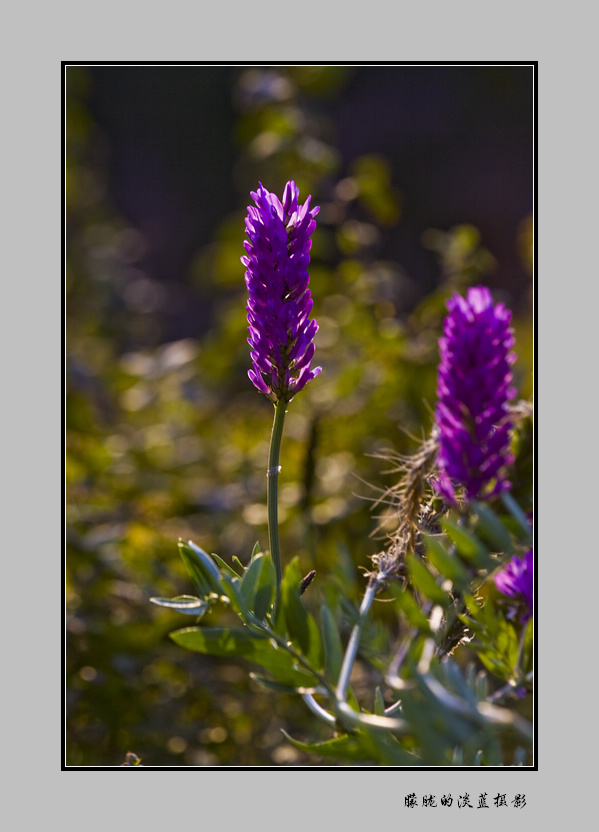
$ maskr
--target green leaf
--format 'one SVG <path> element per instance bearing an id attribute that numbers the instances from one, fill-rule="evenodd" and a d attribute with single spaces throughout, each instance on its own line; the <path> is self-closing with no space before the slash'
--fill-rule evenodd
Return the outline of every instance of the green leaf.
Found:
<path id="1" fill-rule="evenodd" d="M 449 693 L 441 684 L 436 685 L 438 693 L 434 693 L 427 687 L 422 679 L 416 678 L 417 687 L 412 691 L 407 692 L 402 701 L 403 707 L 402 714 L 410 726 L 411 730 L 417 739 L 425 765 L 435 760 L 437 765 L 442 765 L 445 758 L 448 762 L 455 746 L 461 747 L 477 730 L 473 719 L 449 709 L 439 694 Z M 467 708 L 467 702 L 463 705 Z"/>
<path id="2" fill-rule="evenodd" d="M 202 598 L 208 597 L 214 590 L 195 554 L 183 541 L 179 541 L 178 545 L 180 554 L 195 587 Z"/>
<path id="3" fill-rule="evenodd" d="M 477 621 L 481 619 L 483 612 L 482 613 L 483 608 L 477 601 L 475 597 L 469 593 L 463 593 L 463 599 L 467 610 L 473 618 Z"/>
<path id="4" fill-rule="evenodd" d="M 505 656 L 510 667 L 515 671 L 517 664 L 519 649 L 519 640 L 514 626 L 509 622 L 504 619 L 500 619 L 499 632 L 496 640 L 496 644 L 498 652 Z"/>
<path id="5" fill-rule="evenodd" d="M 426 567 L 420 558 L 409 552 L 406 558 L 406 562 L 411 579 L 414 586 L 422 595 L 434 602 L 445 605 L 449 602 L 448 594 L 437 584 L 435 579 Z"/>
<path id="6" fill-rule="evenodd" d="M 337 683 L 343 660 L 343 647 L 336 622 L 329 608 L 324 604 L 321 609 L 321 618 L 323 631 L 323 635 L 325 658 L 325 669 L 327 677 L 332 681 L 333 685 Z"/>
<path id="7" fill-rule="evenodd" d="M 379 686 L 377 686 L 375 692 L 374 713 L 379 716 L 385 716 L 385 706 L 383 697 Z"/>
<path id="8" fill-rule="evenodd" d="M 239 567 L 241 575 L 242 574 L 244 573 L 246 568 L 240 560 L 236 555 L 233 555 L 232 558 L 233 563 Z"/>
<path id="9" fill-rule="evenodd" d="M 473 520 L 477 534 L 487 543 L 490 545 L 495 552 L 513 554 L 514 550 L 512 539 L 508 531 L 494 511 L 488 505 L 475 501 L 472 504 L 473 516 Z"/>
<path id="10" fill-rule="evenodd" d="M 238 614 L 242 615 L 247 612 L 246 606 L 240 590 L 241 584 L 241 579 L 236 576 L 234 577 L 227 573 L 223 573 L 221 577 L 222 592 L 224 592 L 230 600 L 233 608 Z"/>
<path id="11" fill-rule="evenodd" d="M 373 729 L 369 726 L 364 726 L 360 729 L 361 741 L 361 745 L 382 765 L 410 767 L 423 765 L 422 761 L 417 757 L 403 748 L 397 738 L 390 734 L 383 733 Z"/>
<path id="12" fill-rule="evenodd" d="M 212 557 L 199 546 L 189 539 L 187 546 L 194 552 L 201 563 L 206 573 L 215 583 L 215 587 L 219 586 L 220 572 L 216 563 Z"/>
<path id="13" fill-rule="evenodd" d="M 216 553 L 211 553 L 211 556 L 219 567 L 227 572 L 233 577 L 240 577 L 240 575 L 228 564 L 220 557 Z"/>
<path id="14" fill-rule="evenodd" d="M 417 628 L 422 632 L 427 634 L 431 634 L 429 621 L 422 611 L 419 605 L 408 590 L 401 590 L 396 596 L 398 605 L 403 612 L 408 622 Z"/>
<path id="15" fill-rule="evenodd" d="M 249 675 L 256 683 L 265 688 L 276 692 L 283 693 L 293 694 L 295 695 L 305 693 L 314 693 L 317 689 L 316 687 L 308 688 L 296 688 L 282 683 L 253 672 L 252 671 Z"/>
<path id="16" fill-rule="evenodd" d="M 347 759 L 355 761 L 366 761 L 372 757 L 362 745 L 358 735 L 345 735 L 321 742 L 315 743 L 311 743 L 301 742 L 291 737 L 287 732 L 282 729 L 282 732 L 288 741 L 299 750 L 325 757 L 331 757 L 339 759 Z"/>
<path id="17" fill-rule="evenodd" d="M 526 626 L 526 630 L 524 638 L 521 662 L 523 672 L 526 673 L 533 669 L 534 653 L 534 646 L 533 623 L 534 619 L 530 618 L 525 626 Z"/>
<path id="18" fill-rule="evenodd" d="M 156 605 L 173 609 L 181 613 L 197 616 L 202 616 L 207 610 L 210 604 L 205 601 L 194 596 L 184 595 L 171 598 L 152 597 L 148 600 Z"/>
<path id="19" fill-rule="evenodd" d="M 300 650 L 316 669 L 322 669 L 324 662 L 323 649 L 319 630 L 313 618 L 308 612 L 301 599 L 299 588 L 302 576 L 299 566 L 298 558 L 296 556 L 286 567 L 281 585 L 281 602 L 277 622 L 277 628 L 280 632 L 282 627 L 296 648 Z"/>
<path id="20" fill-rule="evenodd" d="M 505 680 L 509 680 L 518 676 L 519 637 L 514 625 L 500 614 L 496 613 L 491 599 L 488 599 L 482 608 L 470 596 L 466 596 L 465 600 L 469 612 L 472 617 L 460 616 L 476 637 L 468 646 L 478 657 L 485 667 L 497 676 Z M 527 639 L 531 639 L 528 643 L 530 649 L 532 639 L 532 625 L 531 629 L 526 631 L 524 655 L 526 651 Z"/>
<path id="21" fill-rule="evenodd" d="M 276 575 L 273 563 L 269 555 L 259 556 L 262 563 L 262 567 L 258 583 L 254 597 L 254 615 L 262 621 L 271 608 L 274 601 L 276 582 Z"/>
<path id="22" fill-rule="evenodd" d="M 267 558 L 262 554 L 253 557 L 241 581 L 240 590 L 241 595 L 246 606 L 249 610 L 253 612 L 255 595 L 258 587 L 264 563 Z"/>
<path id="23" fill-rule="evenodd" d="M 458 663 L 452 657 L 446 657 L 441 663 L 441 669 L 449 687 L 459 696 L 464 699 L 474 708 L 476 708 L 477 702 L 477 697 L 467 682 Z"/>
<path id="24" fill-rule="evenodd" d="M 433 536 L 427 535 L 423 535 L 427 553 L 427 557 L 435 567 L 441 574 L 452 582 L 457 589 L 461 589 L 469 584 L 470 579 L 467 571 L 457 557 L 448 553 L 439 539 Z"/>
<path id="25" fill-rule="evenodd" d="M 207 654 L 221 656 L 241 656 L 245 658 L 251 658 L 261 655 L 261 651 L 269 644 L 268 639 L 253 633 L 249 629 L 241 628 L 187 627 L 173 632 L 169 635 L 177 644 L 190 650 Z"/>
<path id="26" fill-rule="evenodd" d="M 237 628 L 188 627 L 171 633 L 170 637 L 178 644 L 187 649 L 209 655 L 231 657 L 241 657 L 262 667 L 277 680 L 292 687 L 304 687 L 311 688 L 319 684 L 314 676 L 306 671 L 297 669 L 292 655 L 278 646 L 266 637 L 259 636 L 246 629 Z"/>
<path id="27" fill-rule="evenodd" d="M 504 491 L 501 495 L 501 499 L 515 525 L 515 530 L 519 539 L 527 543 L 532 543 L 533 539 L 532 530 L 528 519 L 525 513 L 510 492 Z"/>
<path id="28" fill-rule="evenodd" d="M 450 517 L 445 517 L 440 521 L 442 527 L 456 547 L 458 554 L 465 560 L 472 563 L 477 569 L 493 569 L 496 565 L 490 557 L 487 549 L 477 537 L 469 532 Z"/>
<path id="29" fill-rule="evenodd" d="M 476 652 L 479 659 L 489 671 L 499 678 L 508 681 L 512 676 L 512 669 L 508 661 L 506 661 L 504 656 L 497 652 L 490 649 L 478 649 Z"/>
<path id="30" fill-rule="evenodd" d="M 178 545 L 181 556 L 190 575 L 201 597 L 205 598 L 215 591 L 219 595 L 224 594 L 220 579 L 220 572 L 214 560 L 203 550 L 191 541 L 185 542 L 180 539 Z"/>

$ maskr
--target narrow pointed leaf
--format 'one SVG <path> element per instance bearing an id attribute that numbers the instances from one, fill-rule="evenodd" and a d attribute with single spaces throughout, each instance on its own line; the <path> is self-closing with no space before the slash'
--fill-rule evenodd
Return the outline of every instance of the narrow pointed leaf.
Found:
<path id="1" fill-rule="evenodd" d="M 372 757 L 362 745 L 360 739 L 357 735 L 346 735 L 334 738 L 323 742 L 315 743 L 307 743 L 296 740 L 282 729 L 282 732 L 288 741 L 299 750 L 325 757 L 331 757 L 339 759 L 344 759 L 367 762 Z"/>
<path id="2" fill-rule="evenodd" d="M 205 597 L 215 591 L 218 595 L 223 594 L 223 589 L 220 580 L 220 573 L 218 567 L 213 559 L 203 550 L 191 541 L 185 542 L 181 539 L 178 545 L 181 556 L 191 577 L 199 592 L 201 597 Z"/>
<path id="3" fill-rule="evenodd" d="M 217 565 L 212 557 L 199 546 L 189 539 L 187 546 L 192 549 L 197 556 L 206 572 L 217 585 L 220 579 L 220 572 Z"/>
<path id="4" fill-rule="evenodd" d="M 273 563 L 269 556 L 263 555 L 262 562 L 262 567 L 258 583 L 254 597 L 254 615 L 262 621 L 273 605 L 275 595 L 276 579 L 276 575 Z"/>
<path id="5" fill-rule="evenodd" d="M 149 601 L 159 606 L 170 608 L 184 614 L 199 616 L 204 614 L 210 605 L 207 602 L 194 596 L 183 595 L 172 598 L 151 597 Z"/>
<path id="6" fill-rule="evenodd" d="M 474 514 L 473 519 L 477 534 L 497 552 L 509 554 L 513 554 L 514 550 L 512 539 L 508 531 L 494 511 L 488 506 L 480 502 L 473 502 L 472 507 Z"/>
<path id="7" fill-rule="evenodd" d="M 408 622 L 419 629 L 422 633 L 430 634 L 431 632 L 429 620 L 422 611 L 419 605 L 415 600 L 409 591 L 403 590 L 397 594 L 397 604 L 403 612 Z"/>
<path id="8" fill-rule="evenodd" d="M 260 579 L 266 556 L 262 555 L 253 557 L 241 581 L 240 588 L 240 592 L 244 602 L 248 609 L 253 612 L 254 606 L 255 595 L 258 588 Z"/>
<path id="9" fill-rule="evenodd" d="M 380 687 L 377 686 L 375 692 L 374 713 L 379 716 L 385 716 L 385 706 L 383 697 L 381 691 Z"/>
<path id="10" fill-rule="evenodd" d="M 179 543 L 179 552 L 194 585 L 199 594 L 202 598 L 206 598 L 214 591 L 212 584 L 208 579 L 194 552 L 181 541 Z"/>
<path id="11" fill-rule="evenodd" d="M 240 577 L 239 573 L 235 571 L 232 566 L 226 563 L 227 562 L 215 553 L 211 553 L 211 556 L 222 571 L 223 569 L 227 572 L 233 577 Z"/>
<path id="12" fill-rule="evenodd" d="M 256 635 L 246 629 L 239 628 L 188 627 L 171 633 L 173 641 L 186 649 L 215 656 L 241 657 L 262 667 L 276 680 L 293 687 L 311 688 L 317 685 L 317 680 L 310 673 L 296 668 L 294 659 L 289 653 L 278 647 L 267 638 Z"/>
<path id="13" fill-rule="evenodd" d="M 241 574 L 243 574 L 244 573 L 246 568 L 240 560 L 236 555 L 233 555 L 232 558 L 233 563 L 239 568 Z"/>
<path id="14" fill-rule="evenodd" d="M 227 596 L 230 599 L 232 607 L 238 614 L 242 615 L 247 611 L 247 607 L 241 593 L 241 579 L 236 576 L 232 576 L 227 573 L 223 573 L 221 579 L 222 590 Z"/>
<path id="15" fill-rule="evenodd" d="M 430 561 L 441 574 L 448 579 L 459 589 L 469 585 L 469 575 L 458 557 L 447 552 L 440 540 L 434 536 L 424 535 L 424 541 L 427 552 L 427 556 Z"/>
<path id="16" fill-rule="evenodd" d="M 446 517 L 441 520 L 441 526 L 455 545 L 459 555 L 465 560 L 471 562 L 479 569 L 492 569 L 496 565 L 490 557 L 487 549 L 479 539 L 474 535 L 466 530 L 450 517 Z"/>
<path id="17" fill-rule="evenodd" d="M 256 683 L 265 688 L 276 692 L 283 693 L 293 694 L 297 695 L 307 693 L 313 693 L 317 691 L 317 687 L 307 688 L 297 688 L 274 680 L 252 671 L 249 675 Z"/>
<path id="18" fill-rule="evenodd" d="M 364 726 L 360 731 L 362 738 L 362 745 L 366 751 L 382 765 L 395 766 L 410 767 L 423 765 L 422 761 L 413 754 L 403 749 L 399 742 L 393 735 L 374 730 L 368 726 Z"/>
<path id="19" fill-rule="evenodd" d="M 407 554 L 406 561 L 409 573 L 413 584 L 420 593 L 430 600 L 443 605 L 447 605 L 449 598 L 446 592 L 439 586 L 431 573 L 426 567 L 420 558 L 410 553 Z"/>

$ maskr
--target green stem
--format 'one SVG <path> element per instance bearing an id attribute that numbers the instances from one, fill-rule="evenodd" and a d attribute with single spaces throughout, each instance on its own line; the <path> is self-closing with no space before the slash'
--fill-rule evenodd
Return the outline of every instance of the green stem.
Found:
<path id="1" fill-rule="evenodd" d="M 267 496 L 269 542 L 271 557 L 275 568 L 276 580 L 275 603 L 275 616 L 279 606 L 282 575 L 278 527 L 278 476 L 280 469 L 279 463 L 280 449 L 286 411 L 287 403 L 279 400 L 275 406 L 275 411 L 270 444 L 267 475 L 268 481 Z"/>

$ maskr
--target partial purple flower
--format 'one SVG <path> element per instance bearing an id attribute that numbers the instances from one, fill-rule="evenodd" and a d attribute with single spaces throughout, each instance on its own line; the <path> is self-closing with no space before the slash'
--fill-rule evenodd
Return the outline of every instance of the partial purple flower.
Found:
<path id="1" fill-rule="evenodd" d="M 508 488 L 510 484 L 506 479 L 506 468 L 514 461 L 509 446 L 512 425 L 508 413 L 509 400 L 517 393 L 512 386 L 511 366 L 516 358 L 511 349 L 514 344 L 513 330 L 509 327 L 511 312 L 500 303 L 494 305 L 489 288 L 481 286 L 469 289 L 465 298 L 456 294 L 447 303 L 449 314 L 445 320 L 443 337 L 439 341 L 441 358 L 438 373 L 436 420 L 439 444 L 438 475 L 434 480 L 435 488 L 450 502 L 455 502 L 455 485 L 464 486 L 466 499 L 488 498 Z"/>
<path id="2" fill-rule="evenodd" d="M 302 206 L 298 204 L 299 189 L 292 180 L 285 185 L 282 200 L 261 186 L 251 194 L 256 206 L 249 206 L 245 224 L 249 241 L 243 242 L 247 253 L 241 260 L 246 268 L 245 279 L 249 294 L 247 305 L 248 339 L 251 349 L 252 368 L 247 373 L 256 388 L 274 402 L 289 402 L 312 379 L 321 372 L 322 367 L 310 368 L 315 349 L 313 340 L 318 328 L 316 321 L 309 318 L 313 303 L 309 287 L 308 267 L 310 260 L 311 236 L 316 226 L 315 217 L 320 207 L 310 208 L 310 195 Z"/>
<path id="3" fill-rule="evenodd" d="M 534 586 L 533 577 L 534 563 L 533 550 L 528 550 L 521 559 L 515 555 L 511 560 L 495 577 L 495 585 L 502 594 L 521 603 L 524 609 L 521 621 L 527 621 L 533 613 L 533 594 Z"/>

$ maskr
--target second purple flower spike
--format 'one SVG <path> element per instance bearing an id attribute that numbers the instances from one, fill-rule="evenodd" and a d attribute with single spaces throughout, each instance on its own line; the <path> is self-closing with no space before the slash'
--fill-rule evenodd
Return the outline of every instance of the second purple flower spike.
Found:
<path id="1" fill-rule="evenodd" d="M 302 206 L 298 204 L 299 190 L 294 181 L 288 181 L 285 187 L 282 200 L 261 186 L 251 194 L 256 206 L 249 206 L 246 221 L 246 231 L 249 241 L 243 242 L 247 253 L 241 260 L 246 268 L 245 279 L 249 294 L 247 306 L 248 334 L 253 367 L 247 372 L 254 386 L 274 403 L 288 402 L 312 379 L 321 372 L 322 367 L 310 368 L 315 349 L 313 340 L 318 327 L 316 321 L 309 318 L 313 303 L 309 287 L 308 267 L 310 260 L 311 236 L 316 226 L 315 217 L 320 208 L 310 209 L 310 195 Z"/>
<path id="2" fill-rule="evenodd" d="M 464 486 L 466 499 L 488 498 L 509 487 L 506 477 L 506 467 L 514 461 L 509 449 L 511 426 L 508 411 L 508 402 L 517 392 L 511 387 L 514 337 L 510 325 L 511 314 L 501 303 L 494 305 L 489 288 L 479 286 L 468 290 L 466 299 L 456 294 L 447 303 L 449 314 L 445 320 L 443 337 L 439 341 L 441 358 L 438 375 L 436 420 L 439 434 L 438 477 L 435 484 L 439 492 L 450 502 L 455 502 L 455 483 Z"/>
<path id="3" fill-rule="evenodd" d="M 533 611 L 534 581 L 533 577 L 534 561 L 533 550 L 528 550 L 521 559 L 515 555 L 508 564 L 495 576 L 495 583 L 498 590 L 504 595 L 522 603 L 524 610 L 521 621 L 527 621 L 531 616 Z"/>

